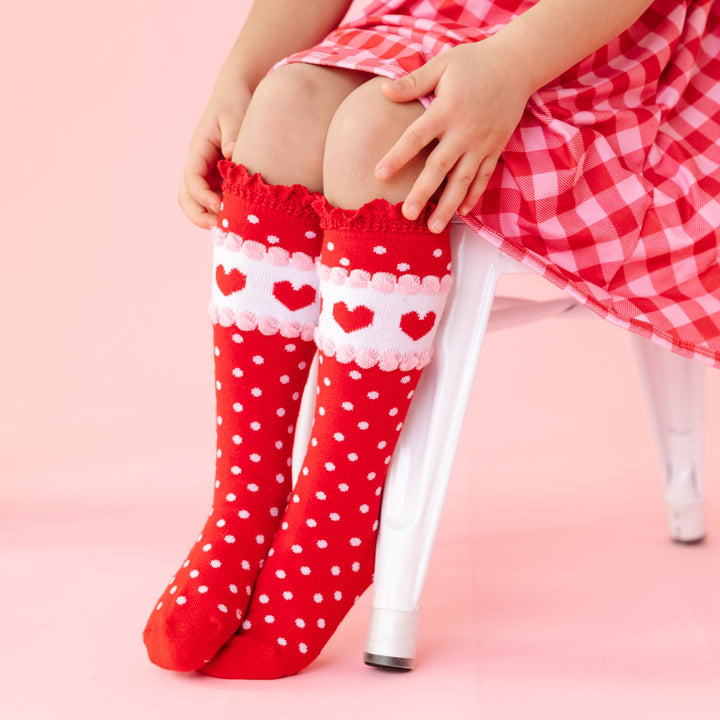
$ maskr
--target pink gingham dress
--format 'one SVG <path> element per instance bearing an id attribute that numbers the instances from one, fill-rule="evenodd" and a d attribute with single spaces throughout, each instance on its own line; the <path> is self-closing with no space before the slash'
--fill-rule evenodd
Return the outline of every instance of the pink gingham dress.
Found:
<path id="1" fill-rule="evenodd" d="M 720 4 L 708 0 L 656 0 L 631 28 L 531 96 L 523 117 L 504 152 L 485 193 L 465 221 L 496 247 L 540 274 L 610 322 L 637 333 L 681 355 L 720 368 Z M 533 5 L 536 0 L 378 0 L 315 46 L 279 63 L 302 62 L 362 70 L 394 79 L 414 70 L 439 53 L 460 43 L 483 40 Z"/>

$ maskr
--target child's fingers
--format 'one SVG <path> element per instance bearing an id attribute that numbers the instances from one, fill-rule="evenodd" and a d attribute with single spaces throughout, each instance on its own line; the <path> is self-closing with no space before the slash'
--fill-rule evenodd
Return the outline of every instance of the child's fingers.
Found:
<path id="1" fill-rule="evenodd" d="M 428 157 L 423 168 L 409 193 L 403 205 L 403 213 L 407 219 L 413 220 L 418 217 L 422 209 L 440 186 L 453 168 L 462 154 L 462 148 L 455 146 L 449 138 L 444 138 L 433 150 Z"/>
<path id="2" fill-rule="evenodd" d="M 216 225 L 218 219 L 216 214 L 208 212 L 204 207 L 191 197 L 185 185 L 183 183 L 180 188 L 178 199 L 179 204 L 185 214 L 191 222 L 200 227 L 206 229 L 210 229 Z"/>
<path id="3" fill-rule="evenodd" d="M 219 123 L 221 135 L 221 146 L 222 154 L 225 159 L 232 159 L 233 152 L 240 129 L 241 123 L 241 119 L 234 116 L 224 116 L 219 119 Z"/>
<path id="4" fill-rule="evenodd" d="M 418 154 L 425 147 L 439 137 L 440 127 L 436 122 L 434 113 L 429 110 L 408 126 L 406 130 L 391 148 L 376 165 L 375 174 L 378 179 L 385 180 L 389 178 Z"/>
<path id="5" fill-rule="evenodd" d="M 471 212 L 485 190 L 494 171 L 498 161 L 498 156 L 488 156 L 482 163 L 472 183 L 469 188 L 466 196 L 462 201 L 458 210 L 459 214 L 466 215 Z"/>
<path id="6" fill-rule="evenodd" d="M 475 156 L 464 154 L 447 176 L 447 181 L 437 205 L 428 222 L 428 228 L 433 232 L 438 233 L 442 231 L 451 220 L 458 207 L 467 197 L 468 191 L 477 176 L 479 161 Z"/>
<path id="7" fill-rule="evenodd" d="M 439 64 L 431 60 L 420 68 L 398 79 L 383 83 L 382 89 L 387 98 L 395 102 L 407 102 L 427 95 L 434 90 L 442 73 L 442 69 Z"/>

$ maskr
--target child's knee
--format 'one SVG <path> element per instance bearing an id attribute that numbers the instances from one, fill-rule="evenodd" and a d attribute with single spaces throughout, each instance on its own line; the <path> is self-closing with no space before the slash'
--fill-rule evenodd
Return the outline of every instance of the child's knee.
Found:
<path id="1" fill-rule="evenodd" d="M 365 83 L 347 97 L 337 110 L 330 125 L 325 146 L 323 177 L 325 192 L 331 202 L 342 207 L 354 207 L 380 196 L 392 202 L 400 202 L 409 190 L 424 163 L 425 155 L 416 159 L 389 181 L 380 181 L 375 178 L 374 168 L 383 155 L 389 150 L 410 124 L 422 114 L 423 109 L 420 103 L 394 103 L 386 99 L 381 89 L 383 78 L 376 78 Z"/>

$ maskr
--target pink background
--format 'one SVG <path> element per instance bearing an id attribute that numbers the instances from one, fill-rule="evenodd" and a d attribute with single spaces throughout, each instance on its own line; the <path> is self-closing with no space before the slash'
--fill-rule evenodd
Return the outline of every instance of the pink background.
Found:
<path id="1" fill-rule="evenodd" d="M 421 717 L 555 718 L 708 715 L 720 705 L 719 492 L 720 374 L 708 368 L 708 541 L 700 547 L 682 548 L 667 541 L 660 477 L 628 335 L 600 320 L 549 321 L 489 335 L 482 357 L 449 497 L 427 583 L 417 671 L 403 676 L 366 669 L 361 660 L 370 593 L 357 605 L 316 665 L 298 677 L 272 683 L 223 681 L 161 672 L 146 660 L 140 637 L 146 614 L 202 522 L 210 495 L 214 454 L 213 380 L 209 322 L 210 246 L 208 236 L 185 221 L 175 201 L 190 135 L 211 89 L 215 74 L 245 16 L 249 2 L 67 2 L 8 5 L 0 31 L 3 151 L 0 276 L 3 370 L 0 380 L 0 703 L 2 719 L 192 717 L 219 715 L 310 718 Z M 505 278 L 500 291 L 553 298 L 560 292 L 535 276 Z"/>

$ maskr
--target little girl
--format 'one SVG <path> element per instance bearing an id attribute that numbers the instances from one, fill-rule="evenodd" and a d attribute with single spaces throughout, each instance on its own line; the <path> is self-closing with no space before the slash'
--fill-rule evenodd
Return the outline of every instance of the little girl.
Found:
<path id="1" fill-rule="evenodd" d="M 217 459 L 213 507 L 197 541 L 151 612 L 144 637 L 151 660 L 162 667 L 229 678 L 274 678 L 299 672 L 317 656 L 345 614 L 371 582 L 383 480 L 418 380 L 431 355 L 432 343 L 452 279 L 447 225 L 455 212 L 486 239 L 610 320 L 687 357 L 720 367 L 720 269 L 718 263 L 720 212 L 720 9 L 708 0 L 379 0 L 338 28 L 351 0 L 299 3 L 265 0 L 256 3 L 219 76 L 209 103 L 193 137 L 180 192 L 180 204 L 192 222 L 212 230 L 214 253 L 213 319 L 217 413 Z M 312 435 L 295 490 L 291 489 L 291 448 L 300 398 L 316 348 L 320 365 Z"/>

